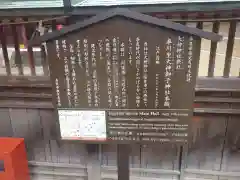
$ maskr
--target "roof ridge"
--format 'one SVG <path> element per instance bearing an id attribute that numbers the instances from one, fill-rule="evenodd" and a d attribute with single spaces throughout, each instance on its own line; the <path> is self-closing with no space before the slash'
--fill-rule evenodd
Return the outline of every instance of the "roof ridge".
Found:
<path id="1" fill-rule="evenodd" d="M 115 0 L 113 3 L 113 0 L 83 0 L 83 2 L 79 2 L 71 5 L 76 6 L 80 6 L 78 7 L 84 6 L 82 7 L 89 6 L 108 6 L 125 5 L 141 5 L 158 4 L 170 4 L 183 3 L 187 4 L 192 3 L 203 3 L 210 2 L 211 1 L 204 0 L 153 0 L 150 2 L 146 2 L 146 0 L 130 0 L 132 1 L 126 0 Z M 212 3 L 213 2 L 219 3 L 224 2 L 229 2 L 240 1 L 240 0 L 211 0 Z"/>
<path id="2" fill-rule="evenodd" d="M 63 28 L 59 31 L 48 33 L 42 36 L 37 40 L 33 40 L 28 44 L 35 44 L 55 39 L 64 35 L 68 33 L 71 33 L 75 31 L 100 22 L 112 18 L 116 16 L 120 16 L 138 21 L 141 21 L 142 23 L 154 25 L 160 27 L 164 27 L 173 30 L 178 31 L 196 36 L 214 41 L 218 41 L 222 39 L 222 37 L 216 33 L 208 32 L 195 28 L 190 27 L 177 23 L 165 19 L 161 19 L 147 15 L 129 10 L 125 8 L 115 8 L 100 14 L 78 23 L 67 26 Z"/>

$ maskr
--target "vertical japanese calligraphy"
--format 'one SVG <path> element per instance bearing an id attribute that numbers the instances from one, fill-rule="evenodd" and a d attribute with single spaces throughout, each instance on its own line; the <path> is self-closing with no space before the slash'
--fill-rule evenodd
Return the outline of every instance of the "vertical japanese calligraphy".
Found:
<path id="1" fill-rule="evenodd" d="M 96 54 L 96 48 L 95 44 L 91 44 L 92 54 L 92 60 L 93 76 L 93 85 L 94 89 L 93 87 L 94 95 L 94 105 L 95 107 L 99 107 L 100 102 L 99 91 L 99 86 L 100 86 L 98 81 L 97 70 Z"/>
<path id="2" fill-rule="evenodd" d="M 157 108 L 159 107 L 159 75 L 160 77 L 159 73 L 156 73 L 155 77 L 156 75 L 155 80 L 155 98 L 154 107 Z"/>
<path id="3" fill-rule="evenodd" d="M 155 63 L 158 64 L 160 64 L 160 47 L 158 46 L 156 46 L 156 59 Z"/>
<path id="4" fill-rule="evenodd" d="M 59 86 L 59 81 L 57 77 L 55 80 L 56 93 L 57 105 L 59 107 L 61 107 L 60 91 Z M 56 51 L 57 61 L 60 61 L 60 51 L 59 42 L 57 39 L 55 42 Z"/>
<path id="5" fill-rule="evenodd" d="M 128 107 L 127 106 L 127 94 L 126 87 L 127 89 L 126 84 L 126 67 L 125 52 L 125 46 L 124 42 L 121 42 L 120 47 L 120 51 L 121 63 L 120 67 L 121 65 L 121 106 L 124 108 Z"/>
<path id="6" fill-rule="evenodd" d="M 155 77 L 155 98 L 154 107 L 157 108 L 159 107 L 159 86 L 160 76 L 159 72 L 156 72 Z M 155 66 L 160 65 L 160 47 L 158 46 L 156 46 L 156 54 L 155 63 L 157 65 Z"/>
<path id="7" fill-rule="evenodd" d="M 56 91 L 57 105 L 58 107 L 62 107 L 61 106 L 60 94 L 59 85 L 58 78 L 56 78 L 55 81 Z"/>
<path id="8" fill-rule="evenodd" d="M 101 40 L 98 41 L 99 53 L 99 59 L 102 60 L 103 60 L 103 41 Z"/>
<path id="9" fill-rule="evenodd" d="M 171 94 L 177 92 L 172 88 L 175 87 L 176 79 L 183 78 L 186 83 L 191 82 L 193 57 L 193 36 L 188 40 L 183 36 L 179 35 L 175 37 L 169 35 L 162 44 L 158 41 L 150 42 L 140 36 L 132 37 L 128 37 L 124 39 L 118 36 L 105 37 L 94 41 L 86 37 L 77 39 L 72 42 L 65 40 L 55 41 L 56 51 L 56 60 L 62 59 L 64 66 L 64 71 L 61 76 L 64 76 L 64 80 L 55 76 L 54 85 L 55 83 L 56 96 L 60 95 L 56 103 L 61 104 L 68 100 L 68 105 L 74 107 L 78 107 L 82 97 L 81 102 L 87 103 L 89 107 L 95 108 L 102 107 L 101 102 L 105 107 L 107 103 L 109 108 L 147 108 L 151 106 L 151 108 L 172 108 L 171 103 L 175 104 L 172 99 L 175 97 Z M 62 94 L 66 93 L 66 97 L 61 100 Z M 61 85 L 66 85 L 66 88 L 62 89 Z M 188 41 L 188 46 L 183 42 Z M 81 86 L 77 83 L 81 81 Z M 150 48 L 154 48 L 152 51 Z"/>
<path id="10" fill-rule="evenodd" d="M 70 106 L 72 106 L 71 99 L 71 94 L 70 83 L 70 79 L 69 68 L 68 63 L 69 59 L 67 55 L 67 51 L 68 47 L 67 48 L 66 40 L 62 40 L 62 46 L 64 54 L 64 71 L 65 75 L 66 87 L 67 94 L 68 104 Z"/>
<path id="11" fill-rule="evenodd" d="M 113 77 L 114 93 L 114 103 L 115 107 L 119 107 L 119 93 L 118 95 L 119 91 L 119 73 L 118 62 L 118 58 L 117 54 L 119 42 L 117 38 L 115 36 L 112 41 L 112 69 Z"/>
<path id="12" fill-rule="evenodd" d="M 84 50 L 83 48 L 84 53 L 84 57 L 85 69 L 87 79 L 87 83 L 86 87 L 87 95 L 88 106 L 91 107 L 92 107 L 92 95 L 91 82 L 91 78 L 89 64 L 89 51 L 88 47 L 89 49 L 88 40 L 86 39 L 83 40 L 83 44 Z"/>
<path id="13" fill-rule="evenodd" d="M 70 57 L 72 69 L 71 74 L 72 78 L 73 92 L 73 105 L 74 107 L 78 106 L 78 95 L 77 91 L 76 76 L 76 56 L 74 54 L 74 48 L 73 44 L 71 44 L 69 45 L 70 49 Z"/>
<path id="14" fill-rule="evenodd" d="M 108 75 L 107 82 L 107 86 L 108 98 L 108 102 L 109 108 L 111 108 L 113 103 L 112 100 L 112 65 L 110 57 L 111 57 L 110 41 L 107 37 L 105 40 L 105 56 L 107 63 L 107 77 Z"/>
<path id="15" fill-rule="evenodd" d="M 170 108 L 171 104 L 171 84 L 172 68 L 172 42 L 171 38 L 168 38 L 166 45 L 166 60 L 165 73 L 165 77 L 164 82 L 165 80 L 164 93 L 164 107 L 166 107 Z"/>
<path id="16" fill-rule="evenodd" d="M 99 93 L 99 85 L 97 73 L 97 69 L 96 54 L 96 46 L 95 44 L 91 44 L 91 48 L 92 64 L 92 69 L 93 73 L 92 77 L 93 81 L 93 91 L 94 101 L 94 105 L 95 107 L 99 107 L 100 100 Z"/>
<path id="17" fill-rule="evenodd" d="M 82 61 L 81 48 L 81 41 L 79 40 L 76 41 L 77 47 L 76 45 L 77 54 L 76 52 L 77 56 L 77 60 L 79 67 L 83 68 Z"/>
<path id="18" fill-rule="evenodd" d="M 128 61 L 131 66 L 132 64 L 132 54 L 133 56 L 132 47 L 132 41 L 130 37 L 128 39 Z"/>
<path id="19" fill-rule="evenodd" d="M 183 66 L 184 50 L 184 36 L 178 36 L 178 39 L 176 53 L 176 68 L 177 70 L 185 68 Z"/>
<path id="20" fill-rule="evenodd" d="M 57 59 L 60 60 L 60 52 L 59 41 L 57 40 L 55 41 L 56 51 Z"/>
<path id="21" fill-rule="evenodd" d="M 140 69 L 141 65 L 140 48 L 140 39 L 138 36 L 136 39 L 136 107 L 138 108 L 140 107 L 141 99 L 141 92 L 140 94 L 141 88 L 140 90 L 141 86 L 140 88 L 141 77 L 139 76 L 141 76 L 140 72 L 141 74 Z"/>
<path id="22" fill-rule="evenodd" d="M 193 57 L 192 53 L 193 47 L 193 38 L 192 35 L 189 39 L 188 54 L 188 64 L 187 68 L 188 67 L 187 71 L 186 80 L 187 82 L 191 82 L 192 76 L 192 71 L 191 73 L 192 65 L 192 61 Z"/>
<path id="23" fill-rule="evenodd" d="M 144 42 L 144 53 L 143 68 L 143 102 L 146 108 L 148 105 L 148 70 L 149 62 L 148 47 L 148 43 L 146 42 Z"/>

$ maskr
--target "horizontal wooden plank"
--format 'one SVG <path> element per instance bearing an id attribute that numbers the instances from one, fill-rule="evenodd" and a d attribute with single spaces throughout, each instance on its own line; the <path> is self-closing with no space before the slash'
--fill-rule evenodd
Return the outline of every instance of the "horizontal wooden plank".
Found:
<path id="1" fill-rule="evenodd" d="M 35 174 L 46 175 L 51 175 L 63 177 L 76 177 L 74 178 L 81 177 L 85 177 L 88 175 L 79 173 L 78 172 L 72 173 L 59 171 L 59 172 L 54 171 L 50 171 L 36 170 L 30 170 L 30 174 L 34 174 L 37 175 Z"/>
<path id="2" fill-rule="evenodd" d="M 50 78 L 47 76 L 0 76 L 0 87 L 46 87 L 51 88 Z"/>
<path id="3" fill-rule="evenodd" d="M 32 174 L 40 174 L 53 175 L 66 176 L 73 177 L 71 176 L 82 177 L 87 176 L 87 174 L 85 174 L 87 168 L 82 165 L 77 165 L 62 163 L 58 163 L 38 162 L 30 161 L 29 164 L 30 170 Z M 132 177 L 136 174 L 144 173 L 148 174 L 159 175 L 157 176 L 166 175 L 174 175 L 179 176 L 180 172 L 175 170 L 155 169 L 134 168 L 133 168 L 131 168 L 131 177 Z M 112 177 L 117 175 L 117 167 L 107 166 L 101 166 L 103 179 L 111 176 Z M 55 171 L 53 172 L 52 170 L 54 167 Z M 140 177 L 135 177 L 136 180 Z M 75 172 L 71 171 L 75 170 Z M 151 179 L 153 178 L 148 178 Z"/>
<path id="4" fill-rule="evenodd" d="M 25 92 L 27 93 L 21 92 L 13 92 L 15 91 L 9 92 L 0 92 L 0 98 L 7 99 L 7 98 L 10 99 L 16 98 L 19 99 L 24 98 L 28 98 L 29 100 L 34 99 L 47 99 L 51 100 L 52 96 L 53 95 L 47 92 L 41 92 L 41 90 L 39 90 L 39 92 L 32 93 L 30 92 Z M 217 97 L 205 96 L 198 96 L 198 94 L 195 98 L 194 102 L 199 103 L 240 103 L 240 98 Z"/>
<path id="5" fill-rule="evenodd" d="M 230 98 L 214 97 L 200 97 L 196 96 L 194 102 L 204 102 L 209 103 L 207 102 L 216 103 L 240 103 L 240 98 Z"/>
<path id="6" fill-rule="evenodd" d="M 47 17 L 57 16 L 62 15 L 62 16 L 65 15 L 64 9 L 59 7 L 60 8 L 56 7 L 57 8 L 31 8 L 23 9 L 25 8 L 19 9 L 14 9 L 14 11 L 9 11 L 9 9 L 1 9 L 0 11 L 0 15 L 2 18 L 3 19 L 16 19 L 16 17 L 34 17 L 38 18 L 38 16 Z"/>
<path id="7" fill-rule="evenodd" d="M 203 78 L 199 78 L 198 83 L 196 88 L 195 107 L 194 112 L 198 114 L 217 114 L 221 115 L 234 114 L 232 115 L 240 114 L 240 110 L 237 109 L 238 105 L 240 102 L 240 95 L 238 95 L 240 91 L 240 78 Z M 12 78 L 5 79 L 4 83 L 0 83 L 0 108 L 20 108 L 43 109 L 53 109 L 51 98 L 52 98 L 50 81 L 48 77 L 42 77 L 16 78 L 12 77 Z M 235 105 L 233 109 L 231 109 L 231 105 Z M 233 98 L 232 93 L 236 94 Z"/>
<path id="8" fill-rule="evenodd" d="M 19 101 L 12 99 L 14 100 L 4 100 L 0 101 L 0 108 L 19 108 L 23 109 L 21 108 L 37 109 L 53 109 L 53 105 L 52 105 L 51 101 L 45 101 L 47 102 L 41 101 L 34 101 L 18 100 Z"/>
<path id="9" fill-rule="evenodd" d="M 222 91 L 227 92 L 225 91 L 232 92 L 239 91 L 240 93 L 240 78 L 228 78 L 216 77 L 212 78 L 206 77 L 199 77 L 198 79 L 197 77 L 197 82 L 195 90 L 198 91 Z M 50 78 L 47 76 L 0 76 L 0 87 L 42 87 L 51 88 L 51 85 Z"/>
<path id="10" fill-rule="evenodd" d="M 202 175 L 208 175 L 217 176 L 232 177 L 236 177 L 240 178 L 240 173 L 238 172 L 232 172 L 216 171 L 208 170 L 192 169 L 185 169 L 186 174 L 187 173 L 190 173 Z"/>
<path id="11" fill-rule="evenodd" d="M 44 92 L 40 93 L 29 93 L 13 92 L 0 92 L 0 98 L 28 98 L 43 99 L 50 99 L 52 98 L 52 94 L 48 94 Z"/>
<path id="12" fill-rule="evenodd" d="M 226 114 L 228 115 L 233 114 L 231 115 L 236 115 L 240 114 L 240 109 L 232 109 L 228 108 L 230 109 L 225 108 L 227 109 L 219 108 L 194 108 L 194 113 L 207 114 Z"/>
<path id="13" fill-rule="evenodd" d="M 36 175 L 55 175 L 61 177 L 69 178 L 76 177 L 74 178 L 81 177 L 87 177 L 86 167 L 85 167 L 81 165 L 75 165 L 58 163 L 58 164 L 54 163 L 40 162 L 29 162 L 30 172 L 31 174 Z M 178 171 L 171 170 L 157 169 L 153 169 L 135 168 L 131 168 L 131 179 L 136 179 L 140 180 L 144 179 L 155 180 L 161 180 L 161 176 L 166 174 L 179 176 L 180 172 Z M 185 179 L 189 179 L 187 178 L 189 174 L 198 175 L 200 176 L 209 175 L 213 177 L 216 176 L 224 178 L 234 178 L 232 177 L 240 178 L 240 173 L 238 172 L 215 171 L 211 170 L 193 169 L 192 169 L 188 168 L 184 170 L 185 176 L 184 180 Z M 106 166 L 102 166 L 102 179 L 106 178 L 111 179 L 117 179 L 117 168 L 115 167 Z M 139 172 L 144 172 L 148 174 L 158 175 L 159 178 L 155 178 L 147 177 L 145 179 L 138 176 L 133 176 L 133 174 L 137 173 L 141 173 Z M 73 172 L 69 173 L 68 170 L 73 168 L 77 172 Z M 203 179 L 205 179 L 204 176 Z"/>
<path id="14" fill-rule="evenodd" d="M 228 78 L 216 77 L 212 78 L 206 77 L 199 77 L 198 79 L 197 77 L 197 82 L 195 90 L 198 91 L 226 91 L 230 92 L 235 91 L 240 91 L 240 78 Z"/>
<path id="15" fill-rule="evenodd" d="M 38 109 L 53 109 L 53 105 L 52 105 L 51 101 L 42 102 L 36 101 L 30 101 L 26 102 L 25 100 L 17 100 L 19 101 L 13 100 L 6 100 L 4 101 L 0 101 L 0 108 L 15 108 Z M 235 109 L 225 108 L 227 109 L 219 108 L 194 108 L 194 113 L 201 114 L 212 114 L 227 115 L 231 114 L 234 115 L 238 115 L 240 114 L 240 110 L 239 109 Z"/>

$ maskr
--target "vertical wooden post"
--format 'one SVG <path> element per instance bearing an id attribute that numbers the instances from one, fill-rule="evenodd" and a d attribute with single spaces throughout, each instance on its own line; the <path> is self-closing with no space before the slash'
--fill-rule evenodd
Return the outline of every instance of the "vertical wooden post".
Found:
<path id="1" fill-rule="evenodd" d="M 199 59 L 197 66 L 197 71 L 196 75 L 198 76 L 199 70 L 200 59 L 201 51 L 201 38 L 198 38 L 197 42 L 196 43 L 196 47 L 197 45 L 196 49 L 197 49 L 196 53 L 196 57 L 200 58 Z M 203 23 L 201 20 L 199 23 L 198 21 L 196 28 L 201 29 L 202 31 L 203 27 Z"/>
<path id="2" fill-rule="evenodd" d="M 35 76 L 36 75 L 35 64 L 34 59 L 33 48 L 28 46 L 27 42 L 30 38 L 29 39 L 30 33 L 28 24 L 24 24 L 26 25 L 22 25 L 21 30 L 22 28 L 22 38 L 23 36 L 25 46 L 27 46 L 28 54 L 28 59 L 31 72 L 32 73 L 30 74 Z"/>
<path id="3" fill-rule="evenodd" d="M 231 66 L 232 57 L 234 45 L 235 34 L 236 32 L 237 21 L 235 20 L 233 21 L 231 21 L 230 24 L 228 38 L 227 47 L 226 51 L 225 62 L 223 76 L 224 77 L 226 78 L 229 77 Z"/>
<path id="4" fill-rule="evenodd" d="M 87 144 L 86 146 L 88 153 L 87 168 L 88 180 L 101 180 L 101 160 L 100 162 L 98 151 L 99 153 L 99 145 L 97 144 Z"/>
<path id="5" fill-rule="evenodd" d="M 49 74 L 48 64 L 46 52 L 45 47 L 44 45 L 41 45 L 40 49 L 41 47 L 41 57 L 43 69 L 44 75 L 48 76 Z"/>
<path id="6" fill-rule="evenodd" d="M 94 154 L 90 155 L 89 155 L 87 163 L 87 168 L 88 180 L 101 180 L 101 164 L 97 157 L 97 155 L 96 154 L 92 155 Z"/>
<path id="7" fill-rule="evenodd" d="M 24 74 L 23 69 L 22 61 L 19 45 L 18 34 L 17 29 L 17 25 L 15 24 L 13 24 L 11 25 L 13 38 L 15 51 L 15 62 L 19 72 L 19 75 L 23 75 Z"/>
<path id="8" fill-rule="evenodd" d="M 6 39 L 3 25 L 1 25 L 0 28 L 0 39 L 2 47 L 2 51 L 4 59 L 4 62 L 6 70 L 7 75 L 11 75 L 10 61 L 9 60 L 7 48 L 7 41 Z"/>
<path id="9" fill-rule="evenodd" d="M 211 42 L 210 58 L 209 59 L 208 73 L 208 77 L 213 77 L 214 75 L 215 61 L 216 57 L 217 43 L 218 42 Z M 212 30 L 214 33 L 218 33 L 219 31 L 220 26 L 220 22 L 218 21 L 217 21 L 213 23 L 213 27 Z"/>
<path id="10" fill-rule="evenodd" d="M 118 180 L 128 180 L 130 179 L 130 175 L 129 162 L 130 149 L 129 145 L 123 144 L 118 144 L 117 147 L 117 158 L 118 174 Z"/>
<path id="11" fill-rule="evenodd" d="M 55 31 L 57 28 L 57 24 L 56 20 L 52 20 L 51 24 L 52 30 L 53 31 Z"/>
<path id="12" fill-rule="evenodd" d="M 188 153 L 188 149 L 187 145 L 184 145 L 179 147 L 180 148 L 179 159 L 179 167 L 180 175 L 179 180 L 183 180 L 185 179 L 184 172 L 186 168 L 186 162 Z"/>

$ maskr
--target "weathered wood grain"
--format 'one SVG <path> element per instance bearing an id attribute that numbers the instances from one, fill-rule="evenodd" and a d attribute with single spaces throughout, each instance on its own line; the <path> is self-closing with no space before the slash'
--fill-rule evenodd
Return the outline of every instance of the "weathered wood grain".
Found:
<path id="1" fill-rule="evenodd" d="M 33 149 L 33 154 L 35 162 L 36 161 L 46 161 L 45 144 L 43 136 L 43 126 L 42 124 L 40 115 L 38 110 L 32 110 L 28 109 L 27 112 L 28 112 L 30 116 L 29 119 L 29 123 L 30 131 L 32 135 L 34 138 L 31 144 L 31 148 Z"/>
<path id="2" fill-rule="evenodd" d="M 51 149 L 50 139 L 52 139 L 52 132 L 50 131 L 53 131 L 55 127 L 55 119 L 53 115 L 53 111 L 51 110 L 38 110 L 39 114 L 39 115 L 43 129 L 43 136 L 42 138 L 44 142 L 45 147 L 46 161 L 51 162 L 52 162 L 52 158 Z"/>
<path id="3" fill-rule="evenodd" d="M 61 144 L 59 148 L 58 161 L 58 163 L 65 163 L 69 164 L 70 162 L 70 156 L 69 151 L 70 147 L 69 146 L 69 142 L 65 141 L 61 141 Z"/>
<path id="4" fill-rule="evenodd" d="M 216 170 L 220 170 L 223 145 L 225 136 L 226 128 L 226 117 L 222 116 L 213 116 L 207 115 L 209 116 L 204 116 L 196 118 L 193 119 L 192 128 L 192 143 L 189 144 L 189 154 L 187 158 L 187 168 L 198 169 Z"/>
<path id="5" fill-rule="evenodd" d="M 27 139 L 25 139 L 26 145 L 27 143 L 28 151 L 28 155 L 29 160 L 34 160 L 35 158 L 35 154 L 34 152 L 35 148 L 35 143 L 41 141 L 41 127 L 39 122 L 40 122 L 38 110 L 32 109 L 27 109 L 26 112 L 26 119 L 28 122 L 28 133 L 29 135 Z"/>
<path id="6" fill-rule="evenodd" d="M 116 166 L 117 164 L 117 146 L 112 144 L 110 145 L 103 145 L 102 148 L 102 157 L 103 161 L 102 164 L 105 165 L 112 166 Z"/>
<path id="7" fill-rule="evenodd" d="M 139 179 L 143 178 L 168 179 L 178 179 L 180 176 L 182 179 L 193 178 L 201 179 L 201 178 L 217 180 L 236 180 L 238 176 L 230 178 L 229 174 L 233 175 L 239 171 L 239 151 L 240 147 L 238 138 L 240 135 L 239 130 L 239 115 L 235 114 L 227 114 L 227 109 L 239 109 L 240 105 L 238 98 L 240 98 L 240 93 L 236 91 L 229 92 L 203 91 L 196 92 L 195 108 L 216 109 L 220 114 L 210 112 L 197 112 L 192 120 L 193 124 L 191 129 L 192 135 L 188 151 L 187 157 L 181 156 L 179 149 L 174 146 L 132 145 L 130 157 L 130 167 L 133 168 L 130 173 L 133 177 Z M 28 154 L 28 158 L 30 161 L 54 164 L 54 167 L 50 165 L 48 171 L 51 175 L 45 176 L 53 179 L 57 179 L 63 176 L 55 174 L 60 172 L 56 165 L 65 164 L 70 166 L 75 165 L 80 165 L 87 167 L 89 156 L 86 150 L 85 144 L 78 142 L 72 142 L 60 141 L 60 146 L 56 141 L 58 134 L 55 117 L 53 109 L 45 108 L 37 108 L 37 104 L 41 107 L 40 101 L 50 103 L 50 98 L 42 98 L 38 97 L 36 100 L 36 107 L 20 108 L 0 108 L 1 119 L 0 126 L 5 128 L 0 128 L 0 136 L 25 137 Z M 111 167 L 116 168 L 117 162 L 116 145 L 102 145 L 99 152 L 95 155 L 100 161 L 102 167 Z M 111 171 L 111 175 L 106 173 L 102 168 L 101 172 L 103 177 L 115 179 L 116 170 Z M 21 88 L 12 88 L 12 92 L 16 91 L 19 92 Z M 22 99 L 34 101 L 31 97 L 22 98 Z M 36 88 L 33 88 L 33 93 L 37 94 Z M 39 176 L 35 174 L 35 178 L 39 178 L 44 176 Z M 155 172 L 161 172 L 161 177 Z M 10 97 L 14 100 L 17 96 Z M 76 170 L 75 174 L 79 174 Z M 181 176 L 177 173 L 181 172 Z M 27 91 L 31 92 L 29 88 Z M 225 111 L 225 113 L 220 112 Z"/>
<path id="8" fill-rule="evenodd" d="M 8 108 L 0 108 L 0 112 L 1 116 L 0 121 L 0 136 L 3 137 L 11 137 L 13 134 L 12 126 L 10 117 L 9 110 Z"/>
<path id="9" fill-rule="evenodd" d="M 70 142 L 69 145 L 70 162 L 70 164 L 86 164 L 87 158 L 87 154 L 86 150 L 85 145 L 79 142 Z"/>
<path id="10" fill-rule="evenodd" d="M 143 145 L 141 148 L 141 157 L 140 162 L 141 160 L 141 165 L 140 167 L 147 170 L 147 169 L 151 170 L 152 169 L 171 170 L 173 171 L 175 170 L 179 171 L 179 148 L 174 145 L 161 145 L 163 146 L 155 145 Z M 163 174 L 162 173 L 161 178 L 166 179 L 173 179 L 178 177 L 175 175 L 167 174 Z M 148 177 L 150 173 L 142 172 L 138 174 L 141 177 Z"/>
<path id="11" fill-rule="evenodd" d="M 223 158 L 222 163 L 222 171 L 239 172 L 240 170 L 239 161 L 240 163 L 240 133 L 239 128 L 240 124 L 239 117 L 237 116 L 232 116 L 234 117 L 229 117 L 228 124 L 227 132 L 226 137 L 226 142 L 224 148 Z"/>
<path id="12" fill-rule="evenodd" d="M 162 146 L 154 145 L 143 145 L 141 149 L 141 167 L 144 168 L 162 169 L 173 170 L 178 170 L 179 168 L 179 147 L 177 147 L 174 145 L 166 145 Z"/>

